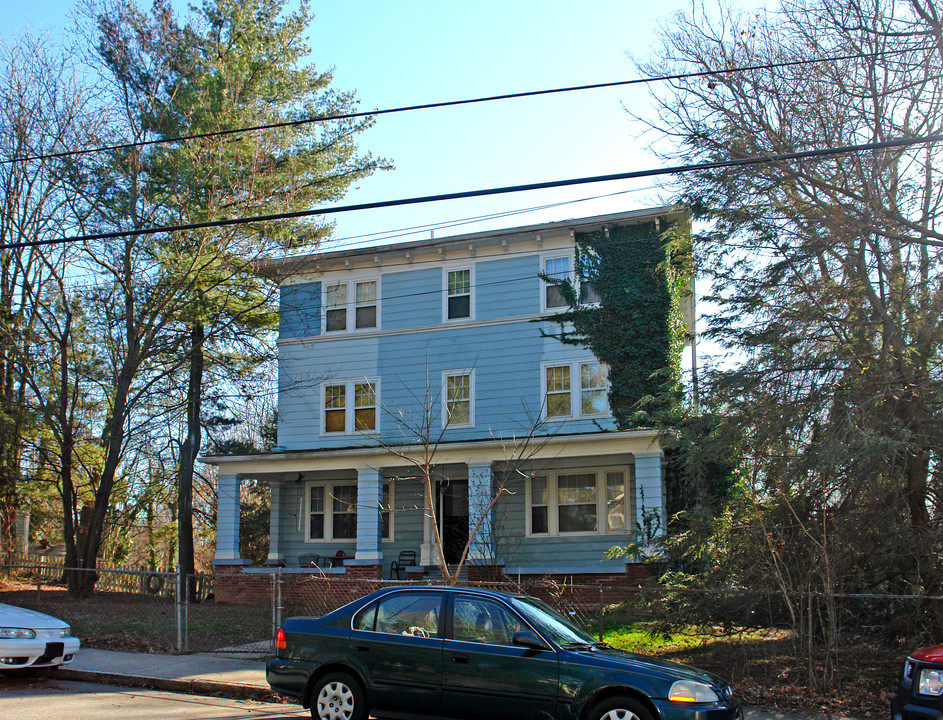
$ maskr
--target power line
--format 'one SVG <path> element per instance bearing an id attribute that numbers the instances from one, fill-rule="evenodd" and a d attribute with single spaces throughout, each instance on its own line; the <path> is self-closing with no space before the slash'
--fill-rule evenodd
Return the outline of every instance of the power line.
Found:
<path id="1" fill-rule="evenodd" d="M 338 206 L 327 208 L 163 226 L 152 227 L 129 231 L 115 231 L 35 241 L 0 244 L 0 249 L 10 249 L 45 246 L 75 242 L 115 239 L 134 236 L 217 228 L 256 223 L 306 218 L 314 216 L 454 200 L 574 186 L 593 183 L 682 174 L 698 171 L 789 161 L 799 161 L 869 151 L 909 147 L 943 141 L 943 133 L 924 136 L 788 153 L 748 157 L 716 162 L 688 164 L 660 169 L 652 169 L 501 187 Z M 914 243 L 928 243 L 914 238 Z"/>
<path id="2" fill-rule="evenodd" d="M 1 160 L 0 165 L 21 162 L 53 159 L 101 152 L 127 150 L 150 146 L 229 136 L 245 133 L 294 127 L 323 122 L 364 118 L 391 114 L 451 107 L 557 94 L 707 77 L 762 70 L 769 70 L 825 62 L 883 57 L 915 51 L 932 50 L 936 46 L 919 46 L 891 51 L 876 51 L 872 53 L 852 53 L 844 55 L 752 65 L 740 67 L 672 74 L 643 78 L 519 92 L 440 102 L 410 105 L 389 108 L 321 116 L 222 130 L 121 144 Z"/>

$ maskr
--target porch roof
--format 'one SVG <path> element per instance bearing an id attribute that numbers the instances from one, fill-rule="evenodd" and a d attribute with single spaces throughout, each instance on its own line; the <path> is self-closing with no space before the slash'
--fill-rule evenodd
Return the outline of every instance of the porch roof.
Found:
<path id="1" fill-rule="evenodd" d="M 641 454 L 661 454 L 661 431 L 650 429 L 524 438 L 503 438 L 441 443 L 427 451 L 434 452 L 434 464 L 482 464 L 522 459 L 545 460 L 590 455 L 604 455 L 624 453 Z M 423 443 L 397 446 L 378 445 L 311 450 L 294 450 L 254 455 L 228 456 L 201 456 L 200 461 L 219 467 L 221 473 L 251 475 L 359 468 L 379 468 L 397 463 L 405 457 L 419 462 L 428 449 Z"/>

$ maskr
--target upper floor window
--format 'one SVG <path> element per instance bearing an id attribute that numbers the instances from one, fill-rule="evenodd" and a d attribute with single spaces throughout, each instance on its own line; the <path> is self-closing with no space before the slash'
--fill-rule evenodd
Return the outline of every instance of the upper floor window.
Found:
<path id="1" fill-rule="evenodd" d="M 549 364 L 543 365 L 543 408 L 544 416 L 549 419 L 570 419 L 608 415 L 608 383 L 607 368 L 596 360 Z"/>
<path id="2" fill-rule="evenodd" d="M 326 332 L 333 332 L 376 328 L 378 315 L 378 282 L 374 280 L 327 283 L 325 287 L 324 305 L 325 309 L 325 318 L 324 327 Z"/>
<path id="3" fill-rule="evenodd" d="M 469 319 L 473 318 L 474 294 L 474 284 L 473 269 L 469 267 L 444 268 L 444 290 L 443 321 Z"/>
<path id="4" fill-rule="evenodd" d="M 443 426 L 456 427 L 469 427 L 474 425 L 474 370 L 457 370 L 443 373 Z"/>
<path id="5" fill-rule="evenodd" d="M 623 469 L 604 469 L 591 471 L 554 473 L 530 478 L 528 485 L 528 495 L 527 534 L 532 535 L 553 535 L 573 533 L 623 533 L 629 530 L 626 475 Z"/>
<path id="6" fill-rule="evenodd" d="M 560 289 L 560 285 L 565 281 L 572 279 L 570 271 L 571 263 L 571 255 L 566 255 L 543 258 L 543 271 L 547 278 L 544 282 L 544 309 L 566 308 L 567 303 Z"/>
<path id="7" fill-rule="evenodd" d="M 376 431 L 378 426 L 377 410 L 378 406 L 377 393 L 377 380 L 366 380 L 359 381 L 341 381 L 325 383 L 323 387 L 323 414 L 322 433 L 333 434 Z"/>

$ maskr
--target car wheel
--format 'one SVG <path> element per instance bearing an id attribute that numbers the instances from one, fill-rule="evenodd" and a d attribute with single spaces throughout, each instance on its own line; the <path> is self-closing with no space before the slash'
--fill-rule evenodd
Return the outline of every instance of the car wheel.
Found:
<path id="1" fill-rule="evenodd" d="M 596 705 L 588 715 L 588 720 L 652 720 L 651 714 L 639 701 L 623 696 L 617 696 L 605 700 Z"/>
<path id="2" fill-rule="evenodd" d="M 356 680 L 345 673 L 330 673 L 318 681 L 312 692 L 311 715 L 316 720 L 366 720 L 368 716 L 366 700 L 364 694 Z"/>

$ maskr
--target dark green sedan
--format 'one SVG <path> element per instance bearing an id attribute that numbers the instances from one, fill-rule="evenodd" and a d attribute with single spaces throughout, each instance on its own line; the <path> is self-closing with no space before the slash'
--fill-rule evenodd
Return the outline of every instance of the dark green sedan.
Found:
<path id="1" fill-rule="evenodd" d="M 742 712 L 727 683 L 704 671 L 603 646 L 537 598 L 486 590 L 455 587 L 400 587 L 380 590 L 319 618 L 290 617 L 278 631 L 276 657 L 267 663 L 267 680 L 275 692 L 297 699 L 318 720 L 364 720 L 368 717 L 542 720 L 741 720 Z"/>

